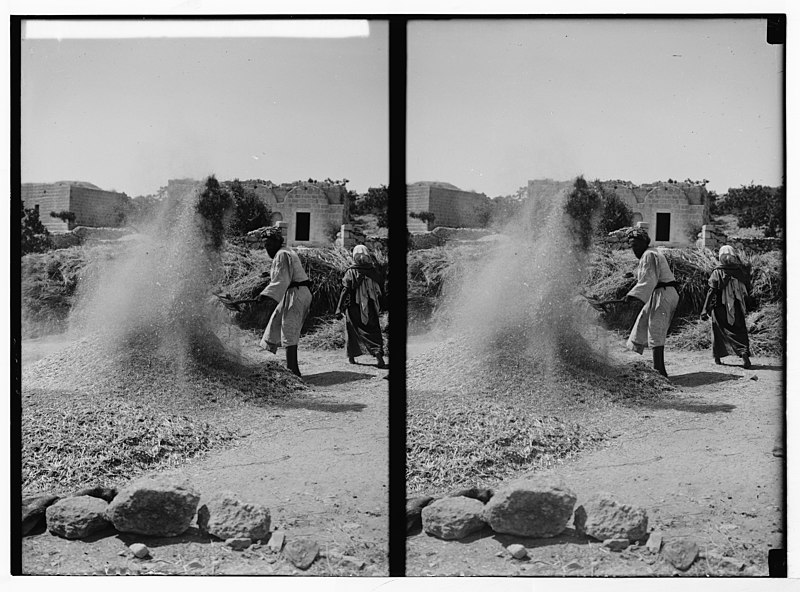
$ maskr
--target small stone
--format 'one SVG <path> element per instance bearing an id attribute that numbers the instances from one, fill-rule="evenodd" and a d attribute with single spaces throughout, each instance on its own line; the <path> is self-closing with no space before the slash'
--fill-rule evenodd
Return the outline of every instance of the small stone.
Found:
<path id="1" fill-rule="evenodd" d="M 279 530 L 272 533 L 267 544 L 268 549 L 273 552 L 280 552 L 284 544 L 285 540 L 285 531 Z"/>
<path id="2" fill-rule="evenodd" d="M 499 551 L 494 555 L 497 557 L 504 557 L 506 554 L 506 552 L 504 551 Z"/>
<path id="3" fill-rule="evenodd" d="M 659 531 L 652 531 L 649 536 L 646 545 L 646 549 L 652 553 L 657 553 L 660 551 L 663 540 L 663 534 Z"/>
<path id="4" fill-rule="evenodd" d="M 583 569 L 583 566 L 579 563 L 575 561 L 573 561 L 566 565 L 565 568 L 568 569 L 572 570 Z"/>
<path id="5" fill-rule="evenodd" d="M 507 547 L 507 551 L 510 553 L 513 558 L 518 559 L 523 559 L 528 557 L 527 549 L 522 545 L 520 544 L 512 544 Z"/>
<path id="6" fill-rule="evenodd" d="M 241 537 L 233 537 L 225 540 L 226 545 L 234 550 L 238 551 L 242 551 L 247 548 L 251 546 L 252 542 L 251 538 Z"/>
<path id="7" fill-rule="evenodd" d="M 129 546 L 129 548 L 135 557 L 142 559 L 151 554 L 147 546 L 141 543 L 134 543 Z"/>
<path id="8" fill-rule="evenodd" d="M 630 541 L 626 538 L 614 538 L 610 539 L 603 540 L 603 546 L 613 551 L 621 551 L 625 549 L 630 545 Z"/>
<path id="9" fill-rule="evenodd" d="M 674 539 L 664 543 L 661 553 L 673 566 L 682 571 L 688 570 L 696 559 L 699 551 L 695 542 L 688 539 Z"/>
<path id="10" fill-rule="evenodd" d="M 283 551 L 284 555 L 288 558 L 291 563 L 300 569 L 304 570 L 308 569 L 317 557 L 319 550 L 319 546 L 315 541 L 308 539 L 296 539 L 288 542 L 285 546 Z"/>
<path id="11" fill-rule="evenodd" d="M 760 380 L 759 379 L 757 375 L 752 375 L 751 377 L 750 375 L 750 380 L 756 381 Z"/>
<path id="12" fill-rule="evenodd" d="M 366 562 L 356 557 L 350 556 L 342 556 L 339 560 L 340 565 L 343 567 L 356 570 L 360 570 L 364 568 Z"/>
<path id="13" fill-rule="evenodd" d="M 187 568 L 192 569 L 203 568 L 204 564 L 199 560 L 195 559 L 191 561 L 186 565 Z"/>
<path id="14" fill-rule="evenodd" d="M 362 527 L 361 526 L 361 525 L 357 523 L 349 522 L 351 523 L 346 523 L 342 525 L 342 529 L 345 530 L 349 530 L 347 531 L 354 530 Z"/>

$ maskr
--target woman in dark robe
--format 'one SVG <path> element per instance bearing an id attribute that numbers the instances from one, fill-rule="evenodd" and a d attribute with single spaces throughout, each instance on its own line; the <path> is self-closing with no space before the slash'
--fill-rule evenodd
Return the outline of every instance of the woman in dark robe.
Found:
<path id="1" fill-rule="evenodd" d="M 732 353 L 742 358 L 744 369 L 751 368 L 749 339 L 745 318 L 747 312 L 746 299 L 750 290 L 750 273 L 741 263 L 733 247 L 726 245 L 720 249 L 719 256 L 720 265 L 713 270 L 709 279 L 709 288 L 701 317 L 704 321 L 710 316 L 712 321 L 713 343 L 713 353 L 716 364 L 722 364 L 721 359 Z"/>
<path id="2" fill-rule="evenodd" d="M 382 296 L 382 279 L 379 272 L 375 267 L 367 247 L 358 244 L 353 250 L 354 265 L 348 268 L 342 280 L 343 285 L 336 311 L 339 317 L 344 316 L 346 321 L 346 349 L 350 364 L 355 364 L 355 358 L 367 352 L 376 358 L 378 368 L 385 368 L 383 341 L 379 319 L 380 309 L 380 300 Z"/>

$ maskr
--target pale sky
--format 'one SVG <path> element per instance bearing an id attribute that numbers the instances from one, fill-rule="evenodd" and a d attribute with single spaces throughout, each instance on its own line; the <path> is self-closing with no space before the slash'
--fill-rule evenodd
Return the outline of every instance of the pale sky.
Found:
<path id="1" fill-rule="evenodd" d="M 749 183 L 780 185 L 782 173 L 782 85 L 783 47 L 766 44 L 766 20 L 721 18 L 713 19 L 606 20 L 581 18 L 569 20 L 528 20 L 418 21 L 409 23 L 407 180 L 443 181 L 493 196 L 511 194 L 530 179 L 547 177 L 563 181 L 582 173 L 587 179 L 623 179 L 641 183 L 672 179 L 709 180 L 708 188 L 721 192 Z"/>
<path id="2" fill-rule="evenodd" d="M 22 182 L 86 181 L 133 196 L 152 193 L 175 177 L 202 178 L 213 172 L 219 180 L 258 178 L 281 182 L 309 179 L 350 179 L 349 188 L 359 191 L 388 182 L 388 25 L 373 21 L 368 37 L 337 39 L 290 39 L 282 38 L 43 40 L 23 40 L 21 56 Z"/>

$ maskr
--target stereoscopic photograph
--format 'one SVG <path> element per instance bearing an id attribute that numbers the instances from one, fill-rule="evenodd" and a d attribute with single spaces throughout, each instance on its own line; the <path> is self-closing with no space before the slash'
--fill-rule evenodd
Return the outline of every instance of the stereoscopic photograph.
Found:
<path id="1" fill-rule="evenodd" d="M 21 184 L 14 188 L 14 210 L 21 218 L 21 401 L 22 573 L 34 575 L 245 575 L 388 576 L 388 351 L 387 346 L 388 22 L 361 20 L 106 20 L 23 19 L 20 23 L 20 61 Z"/>
<path id="2" fill-rule="evenodd" d="M 407 211 L 408 215 L 407 506 L 407 575 L 411 576 L 756 577 L 772 575 L 785 547 L 784 416 L 784 46 L 768 18 L 577 18 L 413 20 L 408 25 Z"/>
<path id="3" fill-rule="evenodd" d="M 12 530 L 13 575 L 279 576 L 265 584 L 342 575 L 360 584 L 405 574 L 405 585 L 437 586 L 454 576 L 474 585 L 519 585 L 523 578 L 614 578 L 762 578 L 787 574 L 787 426 L 786 15 L 364 15 L 315 17 L 11 17 L 11 55 L 20 73 L 12 82 L 12 128 L 18 124 L 19 154 L 12 154 L 11 210 L 22 226 L 12 233 L 14 352 L 18 359 L 11 419 L 19 438 L 11 475 L 22 526 Z"/>

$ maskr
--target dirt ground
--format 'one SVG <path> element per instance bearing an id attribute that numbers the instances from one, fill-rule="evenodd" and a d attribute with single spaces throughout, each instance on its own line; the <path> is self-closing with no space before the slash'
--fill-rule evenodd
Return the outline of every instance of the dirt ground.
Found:
<path id="1" fill-rule="evenodd" d="M 375 368 L 375 360 L 368 356 L 357 357 L 358 365 L 349 365 L 343 351 L 306 351 L 300 346 L 300 368 L 310 388 L 288 405 L 248 408 L 240 419 L 240 427 L 249 434 L 232 448 L 207 455 L 166 473 L 188 478 L 204 498 L 224 490 L 234 492 L 241 500 L 269 507 L 273 526 L 286 531 L 287 541 L 304 536 L 319 542 L 322 556 L 306 571 L 300 571 L 284 558 L 259 545 L 242 552 L 232 550 L 193 527 L 181 537 L 161 538 L 106 532 L 86 541 L 70 541 L 42 532 L 22 539 L 23 572 L 30 574 L 140 574 L 357 575 L 384 576 L 388 574 L 388 381 L 384 379 L 388 371 Z M 55 352 L 65 344 L 54 339 L 23 343 L 23 364 Z M 135 559 L 126 546 L 139 541 L 151 548 L 151 558 Z M 257 350 L 254 342 L 247 344 L 258 355 L 270 355 Z"/>
<path id="2" fill-rule="evenodd" d="M 717 367 L 708 352 L 675 352 L 667 347 L 667 370 L 676 389 L 665 402 L 624 414 L 624 423 L 605 447 L 548 470 L 562 477 L 581 502 L 597 491 L 608 491 L 623 502 L 646 507 L 652 528 L 662 531 L 665 539 L 690 537 L 710 559 L 698 559 L 688 572 L 680 572 L 639 545 L 617 553 L 576 535 L 572 527 L 555 539 L 535 540 L 483 532 L 459 542 L 442 541 L 419 532 L 407 539 L 407 575 L 593 576 L 767 576 L 767 553 L 770 548 L 784 548 L 783 458 L 772 455 L 782 429 L 784 403 L 781 360 L 754 357 L 752 370 L 743 370 L 732 357 Z M 68 541 L 43 532 L 23 539 L 23 571 L 33 574 L 111 574 L 386 575 L 388 567 L 387 420 L 388 383 L 371 358 L 359 358 L 363 365 L 349 366 L 342 352 L 300 350 L 300 364 L 310 390 L 289 406 L 248 409 L 240 424 L 250 433 L 234 447 L 193 461 L 171 473 L 188 478 L 205 497 L 222 490 L 232 490 L 245 500 L 269 506 L 274 524 L 287 532 L 287 537 L 309 537 L 318 541 L 325 554 L 305 573 L 261 546 L 239 553 L 193 529 L 178 538 L 145 537 L 106 532 L 87 541 Z M 57 351 L 56 341 L 23 343 L 23 362 Z M 528 547 L 529 559 L 513 560 L 503 548 L 516 541 Z M 151 559 L 134 559 L 126 547 L 133 542 L 144 542 L 151 550 Z M 641 359 L 618 343 L 614 354 L 625 360 Z"/>
<path id="3" fill-rule="evenodd" d="M 723 358 L 723 366 L 714 365 L 710 352 L 675 352 L 667 345 L 666 362 L 671 381 L 677 388 L 664 403 L 642 408 L 626 419 L 605 447 L 546 471 L 562 478 L 578 497 L 577 506 L 597 491 L 607 491 L 623 503 L 642 506 L 648 511 L 650 528 L 662 531 L 665 540 L 682 537 L 693 539 L 707 559 L 698 559 L 687 572 L 679 572 L 668 563 L 637 545 L 617 553 L 576 534 L 571 523 L 565 533 L 553 539 L 531 539 L 495 534 L 488 529 L 461 541 L 443 541 L 420 532 L 408 538 L 406 575 L 589 576 L 768 576 L 768 549 L 784 547 L 784 458 L 772 455 L 777 440 L 782 442 L 784 408 L 783 367 L 778 359 L 754 358 L 751 370 L 743 370 L 739 358 Z M 529 559 L 514 560 L 504 548 L 511 543 L 521 543 L 528 549 Z M 614 356 L 631 361 L 642 358 L 626 349 L 621 341 L 614 345 Z M 714 554 L 732 559 L 722 561 Z"/>

